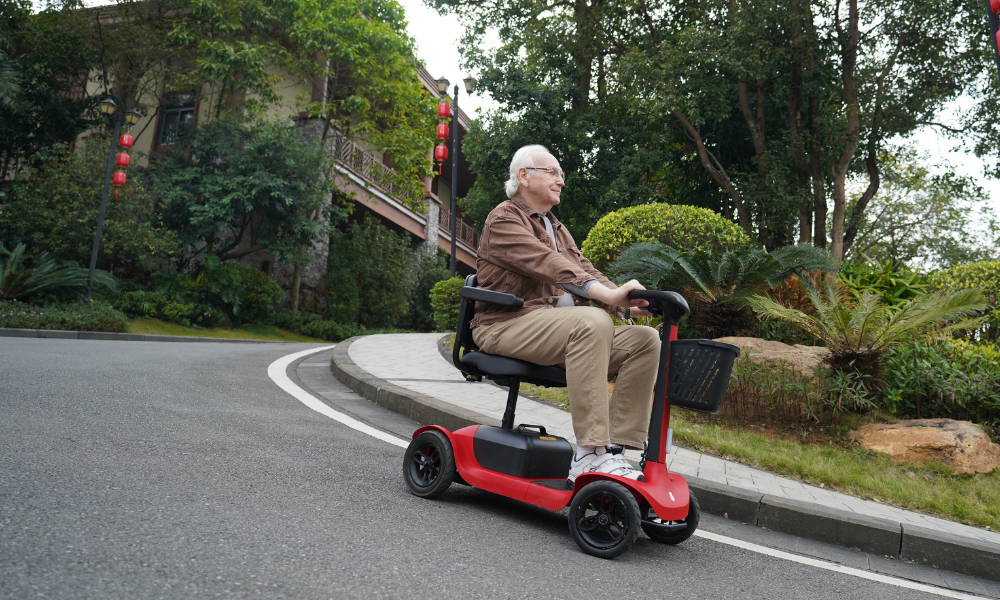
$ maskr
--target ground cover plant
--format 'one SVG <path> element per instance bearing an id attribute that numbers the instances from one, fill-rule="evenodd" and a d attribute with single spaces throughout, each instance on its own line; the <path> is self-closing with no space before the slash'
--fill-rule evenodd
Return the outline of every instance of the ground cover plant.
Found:
<path id="1" fill-rule="evenodd" d="M 127 328 L 128 333 L 155 335 L 161 335 L 261 340 L 314 343 L 325 341 L 318 338 L 303 335 L 271 325 L 242 325 L 232 328 L 210 328 L 190 327 L 172 323 L 149 319 L 140 318 L 129 321 Z"/>
<path id="2" fill-rule="evenodd" d="M 78 301 L 64 304 L 46 305 L 36 305 L 15 301 L 0 301 L 0 327 L 8 328 L 117 332 L 126 332 L 128 317 L 120 311 L 116 310 L 107 302 L 97 300 L 92 302 Z"/>

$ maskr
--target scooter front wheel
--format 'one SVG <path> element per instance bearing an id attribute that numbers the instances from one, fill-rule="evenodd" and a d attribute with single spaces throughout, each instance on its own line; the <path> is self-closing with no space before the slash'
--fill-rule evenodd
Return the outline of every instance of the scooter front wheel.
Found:
<path id="1" fill-rule="evenodd" d="M 632 493 L 619 483 L 604 480 L 591 483 L 581 489 L 572 500 L 569 507 L 569 527 L 574 540 L 585 553 L 602 558 L 610 559 L 621 555 L 633 545 L 638 536 L 640 525 L 640 512 L 638 504 Z"/>
<path id="2" fill-rule="evenodd" d="M 455 479 L 456 471 L 453 449 L 449 439 L 440 431 L 428 430 L 415 437 L 408 446 L 404 455 L 403 466 L 404 479 L 411 492 L 415 495 L 430 499 L 438 497 L 443 494 Z"/>
<path id="3" fill-rule="evenodd" d="M 694 492 L 689 490 L 689 511 L 687 516 L 683 521 L 673 522 L 669 521 L 665 522 L 655 518 L 655 513 L 646 502 L 643 502 L 642 511 L 643 516 L 642 529 L 651 540 L 662 544 L 676 545 L 685 541 L 693 535 L 700 522 L 700 507 Z"/>

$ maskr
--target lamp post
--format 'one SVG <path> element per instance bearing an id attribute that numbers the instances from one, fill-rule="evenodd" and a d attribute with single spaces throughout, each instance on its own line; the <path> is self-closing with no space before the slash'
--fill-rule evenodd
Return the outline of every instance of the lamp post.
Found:
<path id="1" fill-rule="evenodd" d="M 123 122 L 127 122 L 130 127 L 136 124 L 141 117 L 140 113 L 134 108 L 126 112 L 120 110 L 116 103 L 108 97 L 100 103 L 99 108 L 101 113 L 112 121 L 114 125 L 114 129 L 110 145 L 108 162 L 101 203 L 99 209 L 98 222 L 92 248 L 92 254 L 89 268 L 86 301 L 91 300 L 92 286 L 106 209 L 109 190 L 112 180 L 112 175 L 116 160 L 115 153 L 118 146 L 120 129 Z"/>
<path id="2" fill-rule="evenodd" d="M 452 162 L 451 185 L 450 220 L 451 241 L 450 252 L 450 277 L 456 277 L 457 263 L 456 257 L 457 251 L 457 199 L 458 149 L 459 145 L 458 134 L 458 100 L 459 88 L 456 83 L 453 90 L 452 124 L 451 128 Z M 439 93 L 443 95 L 447 92 L 449 81 L 443 77 L 436 81 Z M 471 94 L 474 88 L 475 80 L 468 76 L 463 81 L 467 94 Z"/>

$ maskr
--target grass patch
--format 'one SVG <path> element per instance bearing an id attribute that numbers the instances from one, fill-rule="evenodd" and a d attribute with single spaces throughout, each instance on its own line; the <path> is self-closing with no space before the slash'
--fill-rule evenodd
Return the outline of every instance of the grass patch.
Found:
<path id="1" fill-rule="evenodd" d="M 245 325 L 232 329 L 215 328 L 211 329 L 188 327 L 173 323 L 142 318 L 138 318 L 130 321 L 128 325 L 128 333 L 159 335 L 168 335 L 236 339 L 245 339 L 275 341 L 316 343 L 323 343 L 323 340 L 298 334 L 269 325 Z"/>
<path id="2" fill-rule="evenodd" d="M 820 443 L 803 443 L 772 432 L 758 433 L 714 417 L 675 408 L 671 413 L 671 425 L 678 444 L 791 478 L 863 498 L 995 530 L 1000 529 L 1000 468 L 991 474 L 967 476 L 955 474 L 946 466 L 936 463 L 909 465 L 896 464 L 886 456 L 834 441 L 831 437 L 817 436 Z M 569 400 L 566 388 L 547 388 L 525 384 L 520 388 L 524 393 L 569 409 Z"/>

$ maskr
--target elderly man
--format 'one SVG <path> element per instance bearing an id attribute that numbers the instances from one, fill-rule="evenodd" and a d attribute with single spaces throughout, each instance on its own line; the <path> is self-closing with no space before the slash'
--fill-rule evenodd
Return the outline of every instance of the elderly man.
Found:
<path id="1" fill-rule="evenodd" d="M 584 472 L 603 472 L 641 480 L 643 475 L 621 456 L 623 448 L 642 449 L 647 436 L 660 344 L 656 330 L 641 326 L 615 326 L 608 311 L 646 315 L 647 302 L 627 299 L 628 292 L 643 288 L 635 279 L 618 288 L 581 255 L 571 235 L 550 212 L 559 203 L 565 176 L 556 158 L 543 146 L 533 145 L 518 149 L 511 162 L 505 192 L 509 199 L 496 207 L 487 217 L 478 251 L 478 283 L 483 288 L 515 294 L 525 299 L 523 308 L 513 310 L 479 302 L 472 324 L 474 341 L 483 351 L 546 365 L 565 366 L 574 431 L 579 446 L 568 473 L 571 481 Z M 609 406 L 607 379 L 612 372 L 618 375 Z M 591 300 L 605 308 L 592 307 Z"/>

